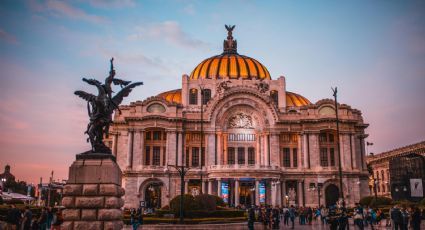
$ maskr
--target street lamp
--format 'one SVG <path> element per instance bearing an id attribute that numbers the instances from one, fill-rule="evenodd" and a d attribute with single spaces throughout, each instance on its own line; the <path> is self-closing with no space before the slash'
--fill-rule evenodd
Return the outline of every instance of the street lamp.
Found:
<path id="1" fill-rule="evenodd" d="M 339 122 L 338 112 L 337 93 L 337 87 L 334 88 L 336 89 L 332 88 L 334 98 L 335 106 L 336 123 L 337 133 L 337 142 L 338 154 L 339 168 L 338 166 L 339 172 L 339 183 L 340 187 L 339 192 L 340 190 L 340 196 L 342 199 L 342 204 L 345 209 L 345 202 L 343 189 L 342 176 L 341 154 L 340 147 L 340 141 Z"/>
<path id="2" fill-rule="evenodd" d="M 183 224 L 184 219 L 183 214 L 184 216 L 183 203 L 184 203 L 183 201 L 185 185 L 184 178 L 186 174 L 191 168 L 183 165 L 179 166 L 175 165 L 167 165 L 167 167 L 171 167 L 176 169 L 178 172 L 180 176 L 181 181 L 181 185 L 180 190 L 181 188 L 180 199 L 180 216 L 179 218 L 180 224 Z"/>

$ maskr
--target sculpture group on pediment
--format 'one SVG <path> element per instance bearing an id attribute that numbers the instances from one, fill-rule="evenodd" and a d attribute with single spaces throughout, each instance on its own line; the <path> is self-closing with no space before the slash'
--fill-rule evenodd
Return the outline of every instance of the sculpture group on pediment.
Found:
<path id="1" fill-rule="evenodd" d="M 246 114 L 242 113 L 238 113 L 229 118 L 229 128 L 239 128 L 250 129 L 254 128 L 253 124 L 252 117 Z"/>

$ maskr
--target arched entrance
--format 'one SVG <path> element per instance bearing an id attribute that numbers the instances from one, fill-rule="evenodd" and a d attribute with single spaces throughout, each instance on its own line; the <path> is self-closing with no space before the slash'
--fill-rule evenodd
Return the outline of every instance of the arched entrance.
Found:
<path id="1" fill-rule="evenodd" d="M 153 182 L 146 186 L 144 193 L 145 195 L 145 204 L 146 208 L 161 208 L 161 191 L 162 183 L 160 182 Z"/>
<path id="2" fill-rule="evenodd" d="M 327 186 L 325 190 L 325 194 L 326 206 L 328 207 L 336 204 L 339 198 L 339 189 L 336 185 L 332 184 L 331 184 Z"/>

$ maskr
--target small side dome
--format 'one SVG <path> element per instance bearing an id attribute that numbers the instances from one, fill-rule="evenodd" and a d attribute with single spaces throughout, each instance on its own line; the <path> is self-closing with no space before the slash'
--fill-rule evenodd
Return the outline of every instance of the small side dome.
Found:
<path id="1" fill-rule="evenodd" d="M 298 107 L 307 105 L 312 104 L 310 101 L 303 96 L 292 92 L 287 91 L 286 94 L 286 106 L 289 107 Z"/>
<path id="2" fill-rule="evenodd" d="M 164 99 L 169 102 L 174 103 L 180 104 L 182 103 L 181 90 L 182 89 L 176 89 L 174 90 L 168 91 L 158 94 L 157 97 L 160 97 Z"/>

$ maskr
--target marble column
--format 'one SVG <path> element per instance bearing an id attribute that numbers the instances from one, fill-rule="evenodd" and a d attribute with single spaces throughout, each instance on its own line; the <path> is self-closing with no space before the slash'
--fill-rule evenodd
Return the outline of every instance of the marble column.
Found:
<path id="1" fill-rule="evenodd" d="M 114 133 L 116 134 L 113 134 L 113 141 L 112 152 L 115 157 L 117 157 L 118 145 L 118 133 Z"/>
<path id="2" fill-rule="evenodd" d="M 212 191 L 212 180 L 208 180 L 208 194 L 212 195 L 213 194 Z"/>
<path id="3" fill-rule="evenodd" d="M 264 152 L 265 158 L 264 158 L 265 160 L 264 165 L 265 165 L 269 166 L 270 161 L 269 146 L 268 136 L 270 135 L 266 134 L 263 136 L 264 148 Z"/>
<path id="4" fill-rule="evenodd" d="M 258 169 L 261 164 L 261 150 L 260 152 L 261 148 L 260 139 L 261 138 L 260 134 L 257 133 L 256 136 L 256 151 L 255 149 L 256 157 L 255 164 Z"/>
<path id="5" fill-rule="evenodd" d="M 259 186 L 259 181 L 257 178 L 255 181 L 255 203 L 258 207 L 260 205 L 260 201 Z"/>
<path id="6" fill-rule="evenodd" d="M 271 184 L 271 206 L 274 207 L 276 206 L 276 200 L 277 200 L 276 196 L 277 184 L 273 184 L 276 182 L 272 181 Z"/>
<path id="7" fill-rule="evenodd" d="M 128 148 L 127 159 L 127 163 L 126 168 L 128 169 L 132 169 L 133 148 L 134 132 L 135 131 L 128 131 Z"/>
<path id="8" fill-rule="evenodd" d="M 282 206 L 286 206 L 287 205 L 286 200 L 286 181 L 284 180 L 282 180 L 280 186 L 281 184 L 281 204 Z"/>
<path id="9" fill-rule="evenodd" d="M 176 161 L 177 161 L 176 164 L 179 165 L 184 165 L 183 163 L 184 161 L 182 151 L 182 141 L 183 143 L 182 137 L 182 133 L 180 132 L 178 132 L 178 151 L 177 149 L 178 155 Z"/>
<path id="10" fill-rule="evenodd" d="M 144 155 L 145 149 L 144 144 L 145 138 L 144 131 L 140 131 L 140 156 L 139 158 L 140 160 L 138 165 L 141 166 L 143 165 L 145 160 L 144 159 Z"/>
<path id="11" fill-rule="evenodd" d="M 188 192 L 188 182 L 190 181 L 186 180 L 185 181 L 185 194 L 189 193 Z"/>
<path id="12" fill-rule="evenodd" d="M 299 206 L 303 206 L 303 192 L 302 181 L 297 181 L 298 185 L 298 190 L 297 194 L 298 198 L 298 204 Z"/>
<path id="13" fill-rule="evenodd" d="M 217 133 L 217 162 L 218 160 L 217 164 L 220 165 L 224 164 L 223 163 L 222 161 L 223 157 L 223 153 L 222 140 L 222 135 L 221 133 Z"/>
<path id="14" fill-rule="evenodd" d="M 170 146 L 171 132 L 166 132 L 166 143 L 165 147 L 166 145 L 165 154 L 165 162 L 164 166 L 166 166 L 170 163 L 168 162 L 169 160 Z"/>
<path id="15" fill-rule="evenodd" d="M 235 180 L 235 189 L 234 187 L 235 195 L 235 206 L 236 208 L 239 204 L 240 193 L 239 192 L 239 180 L 237 177 Z"/>
<path id="16" fill-rule="evenodd" d="M 202 180 L 204 181 L 201 181 L 202 191 L 205 195 L 206 191 L 206 181 Z"/>
<path id="17" fill-rule="evenodd" d="M 221 180 L 219 177 L 217 180 L 217 196 L 221 197 Z"/>

